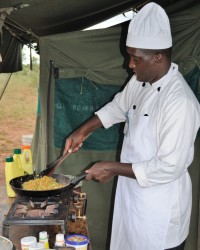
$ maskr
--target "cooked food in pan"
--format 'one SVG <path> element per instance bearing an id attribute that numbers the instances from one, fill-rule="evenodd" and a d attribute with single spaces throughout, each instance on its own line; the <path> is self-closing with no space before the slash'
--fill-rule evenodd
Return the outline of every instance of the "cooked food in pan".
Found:
<path id="1" fill-rule="evenodd" d="M 65 186 L 64 184 L 60 183 L 53 178 L 48 176 L 42 176 L 44 177 L 33 179 L 35 180 L 30 180 L 26 182 L 23 183 L 22 186 L 24 190 L 49 190 L 61 188 Z"/>

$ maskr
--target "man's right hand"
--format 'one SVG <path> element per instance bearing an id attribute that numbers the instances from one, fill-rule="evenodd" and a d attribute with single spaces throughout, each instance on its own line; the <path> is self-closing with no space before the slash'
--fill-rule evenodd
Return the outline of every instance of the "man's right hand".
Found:
<path id="1" fill-rule="evenodd" d="M 64 154 L 68 153 L 66 152 L 73 153 L 79 150 L 83 143 L 83 141 L 87 138 L 79 132 L 79 129 L 75 131 L 66 139 L 65 147 L 63 153 Z"/>
<path id="2" fill-rule="evenodd" d="M 98 128 L 102 126 L 102 124 L 98 116 L 95 115 L 92 117 L 87 121 L 79 128 L 72 133 L 66 140 L 65 147 L 63 153 L 64 154 L 68 153 L 66 152 L 72 153 L 76 152 L 80 149 L 83 144 L 83 143 L 92 133 L 94 131 Z"/>

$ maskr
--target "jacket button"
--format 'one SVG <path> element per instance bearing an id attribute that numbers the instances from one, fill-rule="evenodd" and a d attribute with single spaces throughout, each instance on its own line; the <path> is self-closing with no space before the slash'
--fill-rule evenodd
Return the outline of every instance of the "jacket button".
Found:
<path id="1" fill-rule="evenodd" d="M 143 82 L 142 87 L 145 87 L 146 83 L 145 85 L 145 82 Z"/>
<path id="2" fill-rule="evenodd" d="M 136 109 L 136 105 L 133 105 L 133 109 Z"/>
<path id="3" fill-rule="evenodd" d="M 162 87 L 158 87 L 157 90 L 159 92 L 161 88 Z"/>

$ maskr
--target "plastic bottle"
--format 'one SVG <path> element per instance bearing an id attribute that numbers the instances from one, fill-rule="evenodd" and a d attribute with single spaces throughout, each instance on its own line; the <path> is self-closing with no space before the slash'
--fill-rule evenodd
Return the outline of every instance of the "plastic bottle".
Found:
<path id="1" fill-rule="evenodd" d="M 24 171 L 22 167 L 21 160 L 21 149 L 17 149 L 19 148 L 15 149 L 14 148 L 14 153 L 13 158 L 15 165 L 16 171 L 18 171 L 18 176 L 22 176 L 24 175 Z"/>
<path id="2" fill-rule="evenodd" d="M 21 250 L 29 250 L 29 246 L 32 244 L 36 243 L 37 241 L 36 237 L 32 236 L 28 236 L 21 239 Z"/>
<path id="3" fill-rule="evenodd" d="M 56 247 L 63 247 L 67 244 L 65 244 L 64 234 L 60 233 L 56 235 L 55 246 Z"/>
<path id="4" fill-rule="evenodd" d="M 26 135 L 22 135 L 22 145 L 26 145 L 31 146 L 32 145 L 33 135 L 32 134 L 28 134 Z"/>
<path id="5" fill-rule="evenodd" d="M 44 248 L 47 249 L 49 249 L 49 245 L 47 232 L 45 231 L 41 231 L 39 234 L 39 242 L 44 244 Z"/>
<path id="6" fill-rule="evenodd" d="M 22 169 L 23 167 L 24 172 L 29 174 L 33 174 L 33 166 L 32 157 L 31 146 L 29 145 L 22 145 L 21 161 Z"/>
<path id="7" fill-rule="evenodd" d="M 68 247 L 73 247 L 78 250 L 79 249 L 83 250 L 87 250 L 88 249 L 88 245 L 89 241 L 87 236 L 82 235 L 78 234 L 73 234 L 75 235 L 71 235 L 67 236 L 65 240 L 67 248 Z"/>
<path id="8" fill-rule="evenodd" d="M 10 180 L 16 177 L 14 161 L 13 162 L 13 157 L 11 156 L 7 157 L 6 156 L 5 163 L 5 175 L 6 183 L 7 193 L 8 197 L 16 197 L 16 194 L 13 190 L 10 185 Z"/>
<path id="9" fill-rule="evenodd" d="M 45 248 L 44 249 L 44 244 L 40 242 L 36 242 L 29 245 L 29 250 L 44 250 Z"/>

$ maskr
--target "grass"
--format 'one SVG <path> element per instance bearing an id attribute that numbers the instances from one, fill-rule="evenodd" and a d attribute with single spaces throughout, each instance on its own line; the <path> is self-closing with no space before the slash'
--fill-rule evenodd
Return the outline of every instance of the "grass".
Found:
<path id="1" fill-rule="evenodd" d="M 16 73 L 13 73 L 8 84 L 4 93 L 0 101 L 0 158 L 0 163 L 4 162 L 5 156 L 13 153 L 13 149 L 21 146 L 21 139 L 23 134 L 33 134 L 34 132 L 36 117 L 37 107 L 38 93 L 39 71 L 39 65 L 35 64 L 33 67 L 33 71 L 30 70 L 28 65 L 24 65 L 24 70 Z M 0 74 L 0 92 L 2 91 L 1 86 L 2 87 L 8 77 L 8 74 Z"/>

